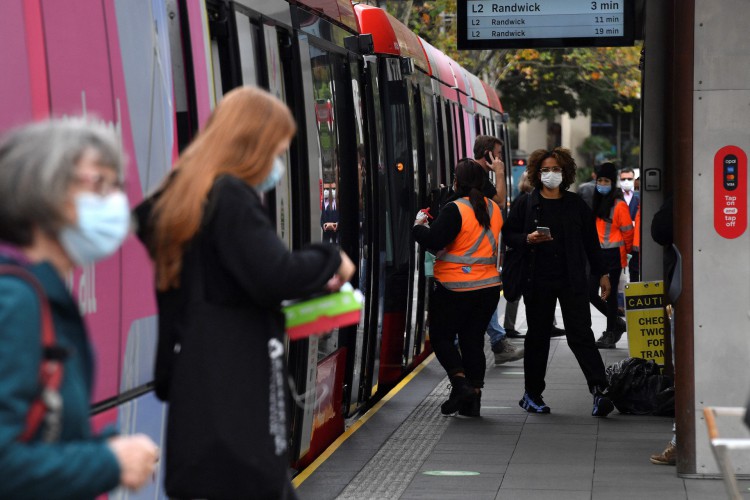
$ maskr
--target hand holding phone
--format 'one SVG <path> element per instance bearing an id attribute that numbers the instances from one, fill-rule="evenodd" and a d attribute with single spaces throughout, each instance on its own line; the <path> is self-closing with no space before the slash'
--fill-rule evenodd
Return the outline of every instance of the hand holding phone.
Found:
<path id="1" fill-rule="evenodd" d="M 538 226 L 536 230 L 542 235 L 549 237 L 551 237 L 551 232 L 549 227 Z"/>

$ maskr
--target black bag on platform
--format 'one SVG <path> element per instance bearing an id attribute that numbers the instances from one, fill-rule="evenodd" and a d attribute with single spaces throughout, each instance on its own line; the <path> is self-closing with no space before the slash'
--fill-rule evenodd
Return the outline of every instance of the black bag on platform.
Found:
<path id="1" fill-rule="evenodd" d="M 523 293 L 523 276 L 525 267 L 524 263 L 525 249 L 521 248 L 517 249 L 506 247 L 503 261 L 502 272 L 502 276 L 503 294 L 505 299 L 510 302 L 520 299 Z M 524 229 L 528 233 L 527 225 L 530 218 L 531 208 L 531 197 L 527 195 L 526 214 L 524 221 Z"/>
<path id="2" fill-rule="evenodd" d="M 642 415 L 674 416 L 674 385 L 672 379 L 666 375 L 662 375 L 659 366 L 652 361 L 639 358 L 627 358 L 606 368 L 606 374 L 609 385 L 609 396 L 617 409 L 622 413 Z"/>

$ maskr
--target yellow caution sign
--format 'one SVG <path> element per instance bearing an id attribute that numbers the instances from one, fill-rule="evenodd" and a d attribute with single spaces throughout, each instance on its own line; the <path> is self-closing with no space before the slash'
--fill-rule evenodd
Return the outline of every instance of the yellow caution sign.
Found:
<path id="1" fill-rule="evenodd" d="M 664 286 L 662 281 L 628 283 L 625 287 L 625 304 L 630 357 L 649 359 L 660 365 L 664 365 L 665 325 L 665 307 Z"/>

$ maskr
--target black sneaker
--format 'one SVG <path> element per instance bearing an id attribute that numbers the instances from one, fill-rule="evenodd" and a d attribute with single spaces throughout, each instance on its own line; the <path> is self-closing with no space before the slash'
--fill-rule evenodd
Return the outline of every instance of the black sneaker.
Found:
<path id="1" fill-rule="evenodd" d="M 599 393 L 595 393 L 593 397 L 593 403 L 592 416 L 599 417 L 605 417 L 614 410 L 614 406 L 611 400 L 606 396 Z"/>
<path id="2" fill-rule="evenodd" d="M 531 395 L 527 392 L 525 392 L 523 398 L 519 401 L 519 405 L 529 413 L 548 414 L 551 410 L 544 402 L 541 396 Z"/>
<path id="3" fill-rule="evenodd" d="M 481 401 L 481 390 L 480 392 L 476 392 L 472 398 L 462 402 L 460 407 L 457 413 L 462 416 L 473 417 L 480 417 Z"/>
<path id="4" fill-rule="evenodd" d="M 595 341 L 596 348 L 609 349 L 615 349 L 617 340 L 615 339 L 616 333 L 609 331 L 605 331 L 600 338 Z"/>
<path id="5" fill-rule="evenodd" d="M 472 398 L 475 393 L 473 386 L 468 383 L 464 377 L 455 377 L 451 379 L 451 389 L 449 397 L 441 406 L 441 413 L 446 416 L 454 414 L 459 410 L 462 404 Z"/>

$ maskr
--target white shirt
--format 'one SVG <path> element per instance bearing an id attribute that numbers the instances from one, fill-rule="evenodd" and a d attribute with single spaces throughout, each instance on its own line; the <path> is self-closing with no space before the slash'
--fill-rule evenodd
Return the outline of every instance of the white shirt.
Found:
<path id="1" fill-rule="evenodd" d="M 623 190 L 624 200 L 628 205 L 629 206 L 634 194 L 633 191 L 627 191 Z"/>

